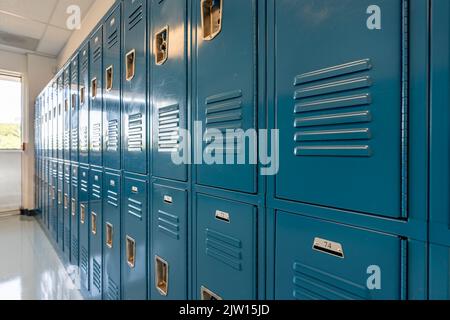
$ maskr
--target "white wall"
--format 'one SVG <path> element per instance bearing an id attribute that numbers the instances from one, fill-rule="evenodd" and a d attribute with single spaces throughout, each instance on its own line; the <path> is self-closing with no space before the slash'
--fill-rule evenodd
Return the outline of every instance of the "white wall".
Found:
<path id="1" fill-rule="evenodd" d="M 26 54 L 14 53 L 0 50 L 0 69 L 21 73 L 23 77 L 23 104 L 24 108 L 23 117 L 23 139 L 26 146 L 25 152 L 21 153 L 0 153 L 0 177 L 9 167 L 1 164 L 2 161 L 14 161 L 21 162 L 22 170 L 22 206 L 27 209 L 34 209 L 34 109 L 35 99 L 45 86 L 52 78 L 56 69 L 56 59 L 53 59 L 33 54 Z M 9 183 L 4 179 L 0 179 L 0 182 Z"/>
<path id="2" fill-rule="evenodd" d="M 94 28 L 112 6 L 116 0 L 96 0 L 93 4 L 87 13 L 81 24 L 81 29 L 73 32 L 66 45 L 58 56 L 57 61 L 58 68 L 62 67 L 79 47 L 88 36 Z"/>

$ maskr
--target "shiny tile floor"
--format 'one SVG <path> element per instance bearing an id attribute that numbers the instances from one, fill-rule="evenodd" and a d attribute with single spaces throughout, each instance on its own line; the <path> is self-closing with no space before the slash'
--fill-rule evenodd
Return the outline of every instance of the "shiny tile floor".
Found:
<path id="1" fill-rule="evenodd" d="M 31 218 L 15 215 L 13 216 L 0 216 L 0 300 L 78 300 L 83 298 L 73 283 L 51 244 L 45 235 L 35 218 Z"/>

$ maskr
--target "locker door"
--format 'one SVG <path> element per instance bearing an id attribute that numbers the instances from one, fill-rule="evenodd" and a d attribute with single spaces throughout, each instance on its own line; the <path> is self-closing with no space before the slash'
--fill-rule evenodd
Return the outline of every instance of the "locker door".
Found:
<path id="1" fill-rule="evenodd" d="M 70 74 L 71 76 L 70 69 L 71 64 L 68 64 L 64 72 L 64 91 L 63 89 L 64 97 L 63 107 L 64 121 L 64 158 L 67 162 L 71 160 L 71 154 L 70 150 L 71 144 L 71 101 L 70 97 L 71 91 L 70 85 L 71 81 Z"/>
<path id="2" fill-rule="evenodd" d="M 121 170 L 121 105 L 120 101 L 121 85 L 121 45 L 122 41 L 121 18 L 121 5 L 120 2 L 104 24 L 104 31 L 105 33 L 103 45 L 104 49 L 104 72 L 105 76 L 104 83 L 104 136 L 103 147 L 104 167 L 116 170 Z"/>
<path id="3" fill-rule="evenodd" d="M 58 134 L 58 124 L 57 120 L 58 114 L 57 88 L 57 83 L 55 80 L 52 84 L 51 95 L 52 93 L 52 111 L 51 109 L 52 117 L 52 129 L 51 136 L 52 142 L 51 140 L 52 148 L 51 146 L 52 151 L 51 156 L 53 159 L 57 159 L 58 157 L 57 151 L 58 147 L 58 140 L 57 142 Z"/>
<path id="4" fill-rule="evenodd" d="M 275 299 L 324 300 L 361 300 L 376 299 L 397 300 L 403 298 L 405 286 L 402 277 L 406 263 L 405 256 L 406 241 L 394 236 L 305 217 L 280 211 L 277 215 L 276 229 L 275 282 Z"/>
<path id="5" fill-rule="evenodd" d="M 147 297 L 147 210 L 147 183 L 146 176 L 128 175 L 124 177 L 123 202 L 123 216 L 122 247 L 122 298 L 126 300 L 145 300 Z"/>
<path id="6" fill-rule="evenodd" d="M 54 159 L 52 162 L 52 175 L 51 198 L 51 225 L 52 235 L 55 241 L 57 240 L 58 236 L 58 201 L 57 197 L 58 189 L 58 164 Z"/>
<path id="7" fill-rule="evenodd" d="M 150 58 L 151 68 L 151 104 L 153 127 L 153 149 L 152 174 L 159 177 L 183 181 L 187 181 L 187 165 L 178 165 L 173 163 L 171 159 L 172 152 L 187 156 L 189 151 L 187 141 L 182 141 L 179 134 L 179 129 L 187 129 L 187 35 L 186 22 L 188 1 L 167 0 L 169 1 L 151 1 L 151 38 L 153 51 Z"/>
<path id="8" fill-rule="evenodd" d="M 76 54 L 71 63 L 71 85 L 70 94 L 71 116 L 71 161 L 78 162 L 78 148 L 79 138 L 78 134 L 79 122 L 78 124 L 79 118 L 79 68 L 78 59 L 80 55 Z"/>
<path id="9" fill-rule="evenodd" d="M 121 296 L 120 282 L 121 246 L 121 175 L 119 171 L 105 171 L 104 178 L 104 185 L 103 210 L 104 214 L 103 233 L 103 252 L 104 274 L 103 280 L 104 296 L 104 300 L 120 300 Z"/>
<path id="10" fill-rule="evenodd" d="M 78 165 L 72 164 L 71 171 L 71 200 L 70 204 L 71 208 L 70 207 L 71 217 L 71 263 L 76 266 L 79 266 L 79 212 L 78 191 L 79 185 L 78 180 L 79 182 L 78 173 Z"/>
<path id="11" fill-rule="evenodd" d="M 80 66 L 79 85 L 79 153 L 79 162 L 85 164 L 89 164 L 89 42 L 87 42 L 80 51 L 79 62 Z"/>
<path id="12" fill-rule="evenodd" d="M 257 208 L 251 205 L 223 199 L 201 194 L 197 194 L 197 267 L 196 276 L 197 280 L 196 291 L 197 299 L 208 300 L 226 299 L 231 300 L 252 300 L 256 298 L 256 220 Z"/>
<path id="13" fill-rule="evenodd" d="M 89 99 L 90 103 L 89 108 L 89 125 L 90 129 L 89 136 L 89 153 L 90 165 L 98 166 L 102 166 L 102 146 L 103 142 L 102 137 L 102 124 L 103 116 L 102 112 L 103 104 L 103 54 L 103 28 L 101 26 L 93 35 L 90 40 L 90 64 L 89 75 L 90 73 L 89 82 Z"/>
<path id="14" fill-rule="evenodd" d="M 78 192 L 79 200 L 79 259 L 80 269 L 80 277 L 82 288 L 87 291 L 90 291 L 89 269 L 90 264 L 89 259 L 90 256 L 89 251 L 90 248 L 89 243 L 90 224 L 89 209 L 89 168 L 81 166 L 79 168 L 79 194 Z"/>
<path id="15" fill-rule="evenodd" d="M 62 72 L 57 79 L 57 158 L 62 161 L 64 158 L 63 146 L 64 142 L 64 85 L 64 73 Z"/>
<path id="16" fill-rule="evenodd" d="M 276 40 L 272 45 L 277 51 L 274 65 L 275 99 L 273 105 L 275 117 L 275 127 L 280 130 L 280 170 L 276 178 L 276 194 L 279 198 L 397 218 L 402 216 L 402 177 L 406 168 L 402 156 L 405 152 L 406 134 L 403 130 L 407 113 L 405 100 L 402 95 L 406 83 L 407 61 L 402 57 L 408 47 L 401 25 L 407 25 L 407 15 L 402 10 L 406 0 L 380 0 L 375 3 L 370 0 L 357 0 L 341 2 L 330 0 L 306 1 L 271 1 L 276 22 L 273 26 Z"/>
<path id="17" fill-rule="evenodd" d="M 187 300 L 187 272 L 188 268 L 187 259 L 187 225 L 188 193 L 186 190 L 178 189 L 157 184 L 153 184 L 153 188 L 152 207 L 152 252 L 149 258 L 149 262 L 151 266 L 151 300 Z"/>
<path id="18" fill-rule="evenodd" d="M 64 243 L 64 255 L 68 262 L 70 261 L 71 253 L 70 254 L 71 246 L 71 188 L 71 165 L 66 163 L 64 166 L 64 181 L 63 212 L 63 221 L 64 229 L 63 233 Z"/>
<path id="19" fill-rule="evenodd" d="M 237 162 L 238 156 L 243 156 L 244 150 L 248 155 L 248 149 L 242 141 L 230 140 L 226 143 L 225 139 L 214 134 L 217 130 L 224 134 L 228 130 L 245 130 L 257 128 L 256 81 L 256 15 L 257 1 L 227 1 L 195 0 L 195 9 L 197 36 L 195 46 L 195 77 L 194 84 L 197 94 L 194 102 L 196 109 L 195 120 L 202 122 L 202 133 L 204 140 L 200 149 L 206 153 L 214 156 L 218 161 L 212 165 L 204 163 L 197 167 L 197 183 L 205 185 L 245 192 L 252 193 L 257 192 L 256 166 L 248 164 L 225 165 L 220 163 L 221 159 L 225 163 L 227 157 Z"/>
<path id="20" fill-rule="evenodd" d="M 147 82 L 147 46 L 146 23 L 146 0 L 128 0 L 123 2 L 124 6 L 124 40 L 122 80 L 123 96 L 122 100 L 124 113 L 123 118 L 124 123 L 123 128 L 124 133 L 123 148 L 123 166 L 124 170 L 129 172 L 143 174 L 147 174 L 147 96 L 146 92 Z"/>
<path id="21" fill-rule="evenodd" d="M 58 162 L 57 165 L 58 176 L 57 187 L 57 241 L 60 249 L 64 252 L 64 206 L 63 202 L 64 194 L 64 165 L 62 162 Z"/>
<path id="22" fill-rule="evenodd" d="M 90 189 L 89 212 L 89 217 L 90 223 L 89 234 L 90 238 L 89 243 L 90 251 L 90 285 L 92 298 L 97 299 L 102 299 L 102 259 L 103 237 L 102 233 L 103 217 L 103 208 L 102 204 L 103 192 L 103 174 L 101 169 L 90 169 Z"/>

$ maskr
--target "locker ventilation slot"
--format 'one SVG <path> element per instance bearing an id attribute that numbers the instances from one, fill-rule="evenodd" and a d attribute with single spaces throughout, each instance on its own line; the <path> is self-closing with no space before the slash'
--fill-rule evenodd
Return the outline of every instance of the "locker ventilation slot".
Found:
<path id="1" fill-rule="evenodd" d="M 206 229 L 206 255 L 221 262 L 238 271 L 242 270 L 242 242 L 238 239 L 231 237 L 219 232 L 210 229 Z"/>
<path id="2" fill-rule="evenodd" d="M 71 261 L 73 264 L 78 265 L 79 256 L 77 255 L 79 254 L 78 249 L 78 241 L 76 237 L 72 237 L 72 246 L 71 250 L 72 256 L 73 257 L 75 261 Z"/>
<path id="3" fill-rule="evenodd" d="M 130 30 L 131 31 L 133 29 L 142 21 L 143 17 L 143 10 L 142 3 L 140 3 L 138 7 L 129 15 L 128 20 L 128 30 Z"/>
<path id="4" fill-rule="evenodd" d="M 88 63 L 89 63 L 88 59 L 84 59 L 82 62 L 82 66 L 81 71 L 83 73 L 87 71 L 88 67 Z"/>
<path id="5" fill-rule="evenodd" d="M 86 274 L 88 274 L 89 268 L 88 263 L 89 265 L 89 261 L 88 252 L 85 247 L 81 247 L 81 259 L 80 264 L 82 271 Z"/>
<path id="6" fill-rule="evenodd" d="M 239 90 L 223 93 L 206 98 L 206 127 L 205 142 L 210 143 L 214 141 L 216 143 L 222 143 L 223 147 L 223 152 L 227 154 L 238 154 L 242 151 L 243 143 L 242 139 L 222 140 L 218 140 L 219 137 L 214 137 L 214 133 L 210 130 L 218 130 L 225 134 L 227 130 L 238 130 L 243 128 L 242 97 L 242 91 Z"/>
<path id="7" fill-rule="evenodd" d="M 118 285 L 110 278 L 112 277 L 108 277 L 107 288 L 107 299 L 110 300 L 119 300 L 120 298 L 120 289 Z"/>
<path id="8" fill-rule="evenodd" d="M 142 114 L 136 114 L 129 117 L 128 128 L 128 151 L 133 152 L 143 152 L 143 133 L 144 135 L 143 128 L 143 118 Z"/>
<path id="9" fill-rule="evenodd" d="M 168 106 L 159 109 L 158 116 L 158 152 L 177 152 L 179 149 L 179 138 L 180 116 L 179 105 L 177 104 L 175 105 Z"/>
<path id="10" fill-rule="evenodd" d="M 80 146 L 79 144 L 80 151 L 87 152 L 88 150 L 88 126 L 87 128 L 86 126 L 82 128 L 80 134 Z"/>
<path id="11" fill-rule="evenodd" d="M 92 197 L 96 199 L 101 199 L 101 186 L 100 186 L 96 184 L 92 184 Z"/>
<path id="12" fill-rule="evenodd" d="M 107 203 L 117 208 L 118 208 L 118 197 L 119 199 L 118 193 L 114 192 L 110 190 L 108 190 L 107 193 Z"/>
<path id="13" fill-rule="evenodd" d="M 294 273 L 293 282 L 293 298 L 300 300 L 367 300 L 371 299 L 369 290 L 364 286 L 323 271 L 300 263 L 294 263 L 293 269 Z"/>
<path id="14" fill-rule="evenodd" d="M 97 261 L 95 258 L 93 261 L 93 283 L 96 289 L 100 292 L 101 292 L 102 274 L 102 270 L 101 266 Z"/>
<path id="15" fill-rule="evenodd" d="M 108 43 L 108 49 L 112 49 L 118 42 L 118 29 L 115 29 L 108 37 L 107 41 Z"/>
<path id="16" fill-rule="evenodd" d="M 91 150 L 93 151 L 100 152 L 101 150 L 101 124 L 97 123 L 93 125 L 92 140 Z"/>
<path id="17" fill-rule="evenodd" d="M 158 210 L 158 231 L 173 239 L 178 240 L 180 239 L 180 222 L 179 217 L 173 214 L 168 213 L 161 210 Z"/>
<path id="18" fill-rule="evenodd" d="M 139 219 L 140 220 L 142 220 L 142 212 L 143 206 L 142 202 L 138 201 L 134 199 L 128 198 L 127 208 L 128 214 L 129 214 Z"/>
<path id="19" fill-rule="evenodd" d="M 75 151 L 78 149 L 78 128 L 73 128 L 71 134 L 72 138 L 71 140 L 72 150 Z"/>
<path id="20" fill-rule="evenodd" d="M 70 148 L 70 131 L 65 131 L 64 136 L 64 150 L 68 151 Z"/>
<path id="21" fill-rule="evenodd" d="M 361 157 L 370 157 L 372 153 L 369 142 L 372 136 L 369 124 L 372 120 L 372 114 L 368 108 L 372 101 L 369 89 L 372 85 L 372 79 L 369 74 L 372 67 L 370 59 L 365 59 L 309 72 L 296 76 L 294 80 L 294 127 L 296 131 L 294 138 L 294 155 L 299 156 Z"/>
<path id="22" fill-rule="evenodd" d="M 117 152 L 118 151 L 119 139 L 119 124 L 118 120 L 112 120 L 108 122 L 107 147 L 107 151 L 113 152 Z"/>
<path id="23" fill-rule="evenodd" d="M 94 54 L 94 62 L 97 62 L 101 57 L 102 53 L 102 49 L 103 48 L 99 47 L 95 49 Z"/>

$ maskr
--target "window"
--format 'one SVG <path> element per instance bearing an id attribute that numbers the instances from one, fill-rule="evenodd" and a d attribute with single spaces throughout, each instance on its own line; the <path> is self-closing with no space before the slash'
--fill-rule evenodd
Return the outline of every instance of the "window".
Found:
<path id="1" fill-rule="evenodd" d="M 0 150 L 22 150 L 22 79 L 20 75 L 7 73 L 0 71 Z"/>

